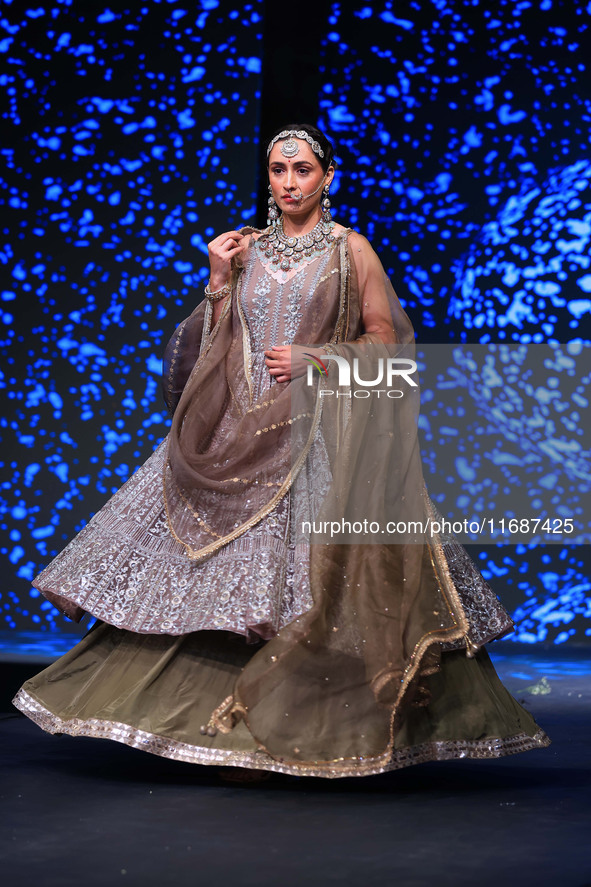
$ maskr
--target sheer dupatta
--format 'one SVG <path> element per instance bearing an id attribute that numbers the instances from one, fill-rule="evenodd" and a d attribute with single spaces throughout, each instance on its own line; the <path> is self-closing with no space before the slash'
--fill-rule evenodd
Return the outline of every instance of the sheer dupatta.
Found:
<path id="1" fill-rule="evenodd" d="M 330 362 L 328 375 L 317 375 L 312 385 L 307 375 L 271 386 L 261 401 L 253 399 L 249 379 L 248 327 L 239 300 L 241 277 L 237 273 L 232 293 L 215 328 L 209 332 L 205 310 L 200 306 L 173 337 L 166 356 L 168 397 L 174 412 L 164 484 L 170 529 L 195 561 L 207 557 L 261 519 L 293 485 L 314 441 L 321 435 L 330 461 L 331 481 L 316 515 L 320 524 L 365 519 L 381 529 L 371 535 L 333 538 L 313 532 L 310 539 L 310 581 L 314 607 L 287 625 L 251 658 L 238 678 L 233 691 L 212 714 L 208 730 L 228 732 L 243 718 L 260 747 L 274 758 L 315 769 L 362 771 L 387 761 L 392 751 L 396 724 L 410 704 L 425 704 L 429 698 L 422 679 L 437 670 L 443 644 L 469 644 L 469 626 L 439 541 L 416 526 L 430 514 L 430 504 L 423 481 L 417 433 L 418 389 L 412 388 L 397 400 L 354 396 L 364 386 L 352 378 L 349 395 Z M 324 353 L 356 363 L 359 379 L 372 379 L 377 362 L 397 357 L 408 361 L 414 358 L 413 329 L 378 259 L 365 238 L 348 231 L 337 239 L 329 264 L 295 338 L 295 344 L 324 345 Z M 215 433 L 220 414 L 230 409 L 234 418 L 234 433 L 220 440 Z M 391 522 L 413 528 L 383 536 L 382 529 Z M 192 370 L 188 370 L 200 340 L 201 352 Z"/>

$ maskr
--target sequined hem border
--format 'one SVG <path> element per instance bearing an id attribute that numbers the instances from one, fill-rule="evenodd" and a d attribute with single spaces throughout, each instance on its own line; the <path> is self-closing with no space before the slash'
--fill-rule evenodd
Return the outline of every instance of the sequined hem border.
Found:
<path id="1" fill-rule="evenodd" d="M 340 766 L 335 762 L 318 762 L 318 766 L 307 764 L 282 763 L 261 751 L 250 752 L 208 748 L 183 742 L 138 729 L 123 723 L 92 718 L 64 720 L 47 709 L 21 688 L 13 700 L 13 705 L 48 733 L 108 739 L 170 759 L 194 764 L 235 766 L 251 769 L 262 769 L 291 775 L 331 778 L 375 775 L 421 763 L 469 758 L 480 759 L 491 759 L 549 746 L 552 742 L 543 730 L 539 728 L 533 737 L 523 732 L 504 738 L 490 738 L 482 740 L 439 740 L 393 751 L 389 760 L 382 765 L 374 763 L 376 759 Z"/>

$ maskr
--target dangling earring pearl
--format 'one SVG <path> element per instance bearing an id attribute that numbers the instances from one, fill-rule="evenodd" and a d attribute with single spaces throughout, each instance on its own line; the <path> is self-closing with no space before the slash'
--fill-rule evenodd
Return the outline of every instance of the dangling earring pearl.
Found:
<path id="1" fill-rule="evenodd" d="M 279 216 L 279 212 L 276 203 L 272 194 L 272 189 L 270 183 L 268 187 L 269 192 L 268 205 L 268 211 L 267 226 L 275 225 L 277 220 Z"/>
<path id="2" fill-rule="evenodd" d="M 327 184 L 323 190 L 323 198 L 321 202 L 322 210 L 322 217 L 324 222 L 328 223 L 332 222 L 332 216 L 330 211 L 331 207 L 331 202 L 329 198 L 329 190 L 330 186 Z"/>

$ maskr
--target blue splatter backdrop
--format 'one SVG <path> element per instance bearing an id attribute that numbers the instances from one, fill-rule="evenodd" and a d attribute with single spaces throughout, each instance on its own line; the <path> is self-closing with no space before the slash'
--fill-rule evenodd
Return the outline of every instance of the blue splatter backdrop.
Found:
<path id="1" fill-rule="evenodd" d="M 0 266 L 3 411 L 1 546 L 8 574 L 0 593 L 0 648 L 25 652 L 61 652 L 83 630 L 65 622 L 28 582 L 150 453 L 169 428 L 159 392 L 160 359 L 168 334 L 199 300 L 207 273 L 206 244 L 216 233 L 254 220 L 262 46 L 262 3 L 209 0 L 113 4 L 64 0 L 36 5 L 4 0 L 0 8 L 0 85 L 3 97 L 0 167 L 2 208 Z M 585 51 L 590 15 L 587 5 L 555 1 L 479 3 L 474 0 L 423 0 L 419 2 L 355 2 L 328 5 L 321 61 L 320 122 L 335 138 L 342 167 L 333 186 L 335 218 L 368 234 L 392 277 L 422 342 L 588 342 L 590 299 L 590 182 L 588 69 Z M 591 638 L 591 591 L 587 546 L 471 546 L 471 553 L 517 620 L 516 640 L 561 642 Z M 426 461 L 437 471 L 437 446 L 427 441 Z M 469 479 L 458 472 L 458 495 L 469 495 Z"/>

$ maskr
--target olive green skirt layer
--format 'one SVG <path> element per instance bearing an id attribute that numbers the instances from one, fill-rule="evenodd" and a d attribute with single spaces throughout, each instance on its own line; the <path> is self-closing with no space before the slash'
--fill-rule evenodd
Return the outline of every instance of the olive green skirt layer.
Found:
<path id="1" fill-rule="evenodd" d="M 210 736 L 201 732 L 213 712 L 232 692 L 237 675 L 260 647 L 246 644 L 243 637 L 223 631 L 201 631 L 179 637 L 137 634 L 101 623 L 65 656 L 25 683 L 13 701 L 18 708 L 48 732 L 106 738 L 173 759 L 200 764 L 216 764 L 263 769 L 292 774 L 328 777 L 370 775 L 426 761 L 460 758 L 494 758 L 549 745 L 551 740 L 503 686 L 484 647 L 470 660 L 463 649 L 442 654 L 441 669 L 426 680 L 432 697 L 428 705 L 410 709 L 396 732 L 391 759 L 372 768 L 370 762 L 332 770 L 325 764 L 278 761 L 260 748 L 243 720 L 229 732 Z"/>

